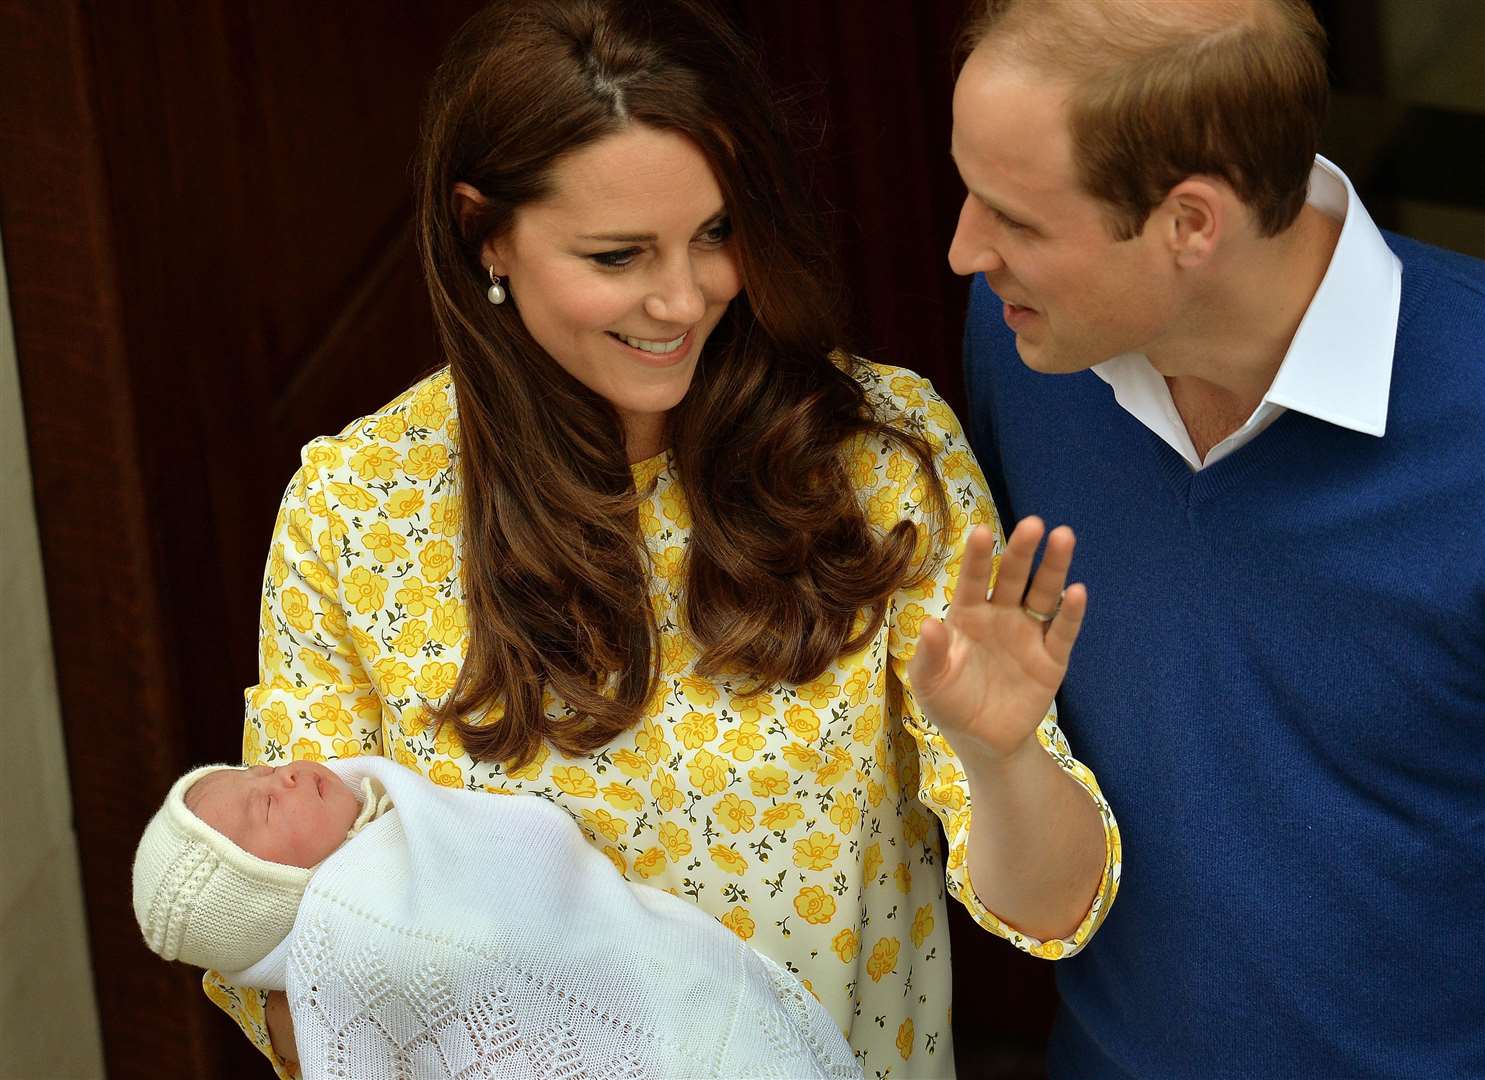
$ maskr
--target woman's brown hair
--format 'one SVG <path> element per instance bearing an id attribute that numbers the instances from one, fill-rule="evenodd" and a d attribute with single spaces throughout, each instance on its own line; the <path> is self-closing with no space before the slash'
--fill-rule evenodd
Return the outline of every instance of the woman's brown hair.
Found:
<path id="1" fill-rule="evenodd" d="M 659 634 L 649 595 L 649 564 L 636 509 L 649 492 L 636 491 L 616 410 L 548 357 L 526 330 L 513 303 L 489 305 L 480 246 L 509 228 L 518 208 L 549 193 L 553 167 L 563 156 L 636 123 L 684 134 L 706 155 L 724 196 L 745 286 L 709 338 L 690 389 L 667 419 L 673 468 L 693 519 L 684 570 L 684 627 L 701 647 L 698 672 L 736 672 L 749 688 L 809 680 L 877 633 L 893 589 L 924 574 L 941 549 L 941 534 L 924 538 L 910 521 L 880 535 L 870 529 L 842 458 L 852 436 L 884 437 L 912 453 L 924 471 L 936 531 L 948 516 L 928 444 L 877 420 L 839 347 L 835 278 L 815 213 L 802 192 L 785 132 L 748 47 L 720 17 L 693 0 L 503 0 L 472 18 L 454 39 L 432 85 L 418 164 L 418 240 L 435 317 L 457 396 L 459 485 L 465 509 L 461 556 L 471 639 L 456 686 L 435 714 L 455 725 L 472 756 L 519 766 L 533 759 L 544 738 L 566 753 L 592 753 L 638 720 L 660 681 Z M 450 194 L 462 180 L 486 199 L 473 219 L 460 221 Z M 547 689 L 564 707 L 555 721 L 542 708 Z"/>

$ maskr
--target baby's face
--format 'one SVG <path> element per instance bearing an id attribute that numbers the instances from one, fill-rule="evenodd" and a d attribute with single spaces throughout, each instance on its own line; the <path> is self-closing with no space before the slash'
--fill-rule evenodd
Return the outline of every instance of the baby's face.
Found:
<path id="1" fill-rule="evenodd" d="M 186 805 L 202 820 L 244 850 L 267 861 L 304 868 L 312 868 L 343 843 L 361 808 L 349 787 L 324 765 L 310 761 L 299 761 L 276 767 L 262 765 L 246 770 L 223 770 L 206 775 L 186 792 Z"/>

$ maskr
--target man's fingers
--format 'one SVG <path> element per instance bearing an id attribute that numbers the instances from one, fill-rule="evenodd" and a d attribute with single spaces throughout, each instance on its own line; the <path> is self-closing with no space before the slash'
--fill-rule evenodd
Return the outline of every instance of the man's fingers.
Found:
<path id="1" fill-rule="evenodd" d="M 1024 604 L 1028 609 L 1050 615 L 1057 612 L 1072 560 L 1075 543 L 1074 531 L 1068 526 L 1062 525 L 1052 530 L 1048 537 L 1045 551 L 1030 588 L 1025 595 Z"/>
<path id="2" fill-rule="evenodd" d="M 1064 670 L 1069 662 L 1072 649 L 1080 630 L 1087 604 L 1087 589 L 1079 583 L 1068 586 L 1062 596 L 1060 610 L 1049 626 L 1044 642 L 1048 653 Z"/>
<path id="3" fill-rule="evenodd" d="M 1044 525 L 1039 518 L 1032 516 L 1024 519 L 1017 524 L 1008 540 L 1002 556 L 999 573 L 991 602 L 999 606 L 1019 606 L 1029 577 L 1033 558 L 1044 531 Z M 988 588 L 988 574 L 985 582 Z"/>

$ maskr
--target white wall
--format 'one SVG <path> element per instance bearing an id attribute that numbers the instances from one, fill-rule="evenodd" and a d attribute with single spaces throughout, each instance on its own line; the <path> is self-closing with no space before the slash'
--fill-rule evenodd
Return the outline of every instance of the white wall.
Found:
<path id="1" fill-rule="evenodd" d="M 67 774 L 13 334 L 3 258 L 0 247 L 0 689 L 0 749 L 5 767 L 0 772 L 0 1078 L 7 1080 L 65 1080 L 103 1077 L 104 1073 L 83 912 L 69 782 Z"/>

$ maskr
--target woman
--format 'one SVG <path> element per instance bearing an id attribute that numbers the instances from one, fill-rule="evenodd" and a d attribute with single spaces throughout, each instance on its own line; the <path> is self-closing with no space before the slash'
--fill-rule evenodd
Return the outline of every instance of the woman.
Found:
<path id="1" fill-rule="evenodd" d="M 567 810 L 625 876 L 683 895 L 802 979 L 842 1027 L 867 1075 L 952 1075 L 945 885 L 984 927 L 1041 956 L 1069 955 L 1091 935 L 1118 887 L 1117 830 L 1090 774 L 1072 758 L 1050 711 L 1086 602 L 1080 585 L 1063 590 L 1073 537 L 1055 529 L 1035 579 L 1029 571 L 1043 528 L 1024 521 L 1006 545 L 998 590 L 985 599 L 1000 546 L 995 510 L 953 415 L 920 377 L 841 356 L 827 259 L 774 110 L 745 47 L 719 18 L 690 0 L 509 0 L 477 16 L 458 35 L 432 86 L 419 165 L 419 244 L 448 367 L 334 438 L 312 441 L 284 499 L 265 579 L 261 684 L 250 691 L 243 757 L 249 763 L 379 752 L 453 787 L 542 794 Z M 208 990 L 268 1053 L 261 1000 L 208 979 Z M 938 822 L 948 837 L 946 866 L 939 866 Z"/>

